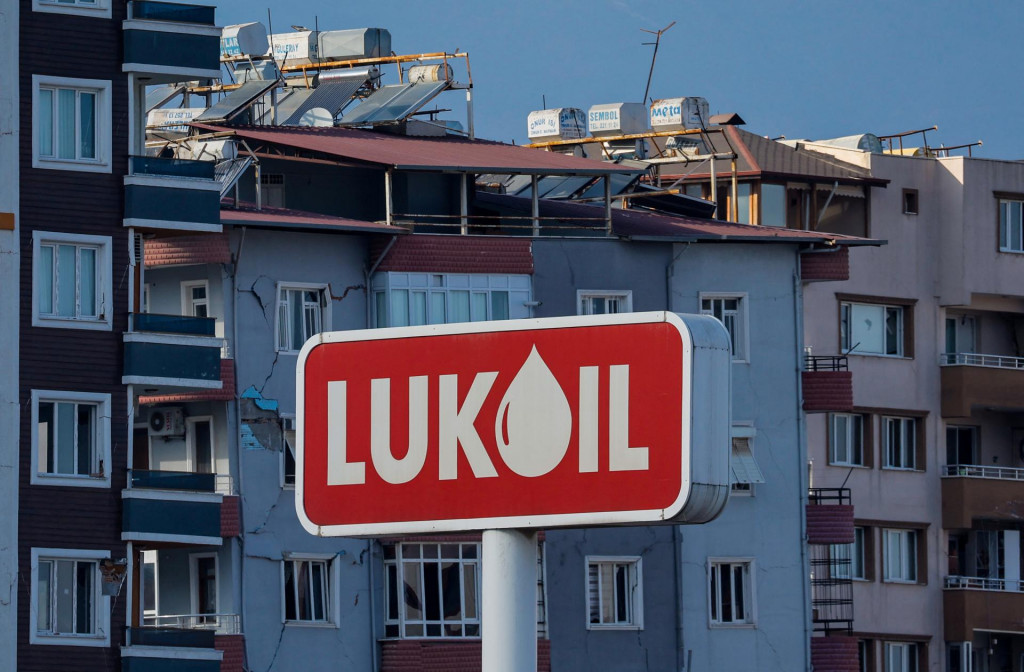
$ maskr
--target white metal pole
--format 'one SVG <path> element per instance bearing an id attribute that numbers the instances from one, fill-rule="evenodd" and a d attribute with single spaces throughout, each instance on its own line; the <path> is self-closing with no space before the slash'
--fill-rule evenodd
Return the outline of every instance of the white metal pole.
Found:
<path id="1" fill-rule="evenodd" d="M 464 235 L 468 234 L 468 174 L 460 174 L 460 234 Z"/>
<path id="2" fill-rule="evenodd" d="M 488 672 L 537 672 L 536 590 L 537 586 L 537 532 L 532 530 L 485 530 L 482 536 L 482 590 L 481 595 L 482 669 Z"/>
<path id="3" fill-rule="evenodd" d="M 389 226 L 393 224 L 392 212 L 393 208 L 392 195 L 392 173 L 390 169 L 385 171 L 385 204 L 386 212 L 385 223 Z"/>
<path id="4" fill-rule="evenodd" d="M 537 238 L 540 234 L 539 203 L 538 190 L 538 175 L 531 175 L 531 206 L 532 228 L 532 235 Z"/>

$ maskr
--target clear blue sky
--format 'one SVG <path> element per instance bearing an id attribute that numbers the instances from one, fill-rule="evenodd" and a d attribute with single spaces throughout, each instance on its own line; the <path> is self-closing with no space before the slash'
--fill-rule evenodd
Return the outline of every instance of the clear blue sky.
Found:
<path id="1" fill-rule="evenodd" d="M 274 32 L 288 32 L 291 24 L 328 29 L 380 27 L 391 31 L 393 50 L 398 54 L 461 50 L 469 52 L 474 84 L 475 118 L 478 137 L 525 143 L 527 113 L 541 107 L 545 95 L 548 107 L 581 107 L 610 102 L 641 102 L 653 47 L 641 45 L 654 37 L 641 31 L 678 23 L 663 36 L 651 89 L 651 97 L 704 96 L 713 112 L 739 112 L 747 122 L 746 129 L 763 135 L 818 139 L 867 132 L 882 135 L 938 125 L 939 131 L 928 134 L 931 145 L 985 141 L 975 156 L 1024 160 L 1024 81 L 1020 45 L 1024 19 L 1024 2 L 1003 0 L 981 2 L 900 0 L 893 2 L 862 0 L 684 2 L 679 0 L 377 0 L 207 0 L 216 3 L 219 25 L 266 20 L 270 9 Z M 463 110 L 461 98 L 449 93 L 442 106 Z M 394 67 L 387 67 L 385 83 L 397 82 Z"/>

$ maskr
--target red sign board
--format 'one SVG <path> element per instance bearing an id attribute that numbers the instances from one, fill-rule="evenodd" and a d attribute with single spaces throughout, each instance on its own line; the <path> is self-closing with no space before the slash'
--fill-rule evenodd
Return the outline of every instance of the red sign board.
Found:
<path id="1" fill-rule="evenodd" d="M 297 376 L 297 510 L 306 530 L 317 535 L 362 536 L 480 529 L 557 527 L 664 521 L 679 513 L 689 494 L 691 337 L 684 323 L 674 314 L 662 312 L 463 324 L 326 333 L 308 342 L 300 354 Z"/>

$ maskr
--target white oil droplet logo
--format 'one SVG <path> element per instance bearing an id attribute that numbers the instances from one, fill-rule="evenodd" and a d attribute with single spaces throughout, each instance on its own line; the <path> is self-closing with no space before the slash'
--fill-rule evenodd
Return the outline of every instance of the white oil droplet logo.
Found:
<path id="1" fill-rule="evenodd" d="M 572 428 L 572 411 L 562 388 L 534 346 L 503 397 L 495 421 L 496 442 L 503 461 L 513 472 L 526 477 L 534 477 L 548 473 L 561 462 L 568 449 Z"/>

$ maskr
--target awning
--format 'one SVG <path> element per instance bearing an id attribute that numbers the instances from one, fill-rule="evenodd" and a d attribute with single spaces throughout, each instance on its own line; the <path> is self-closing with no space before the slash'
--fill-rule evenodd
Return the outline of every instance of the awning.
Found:
<path id="1" fill-rule="evenodd" d="M 737 437 L 732 439 L 732 457 L 731 461 L 732 483 L 737 484 L 756 484 L 765 482 L 764 476 L 752 454 L 749 439 L 744 437 Z"/>

